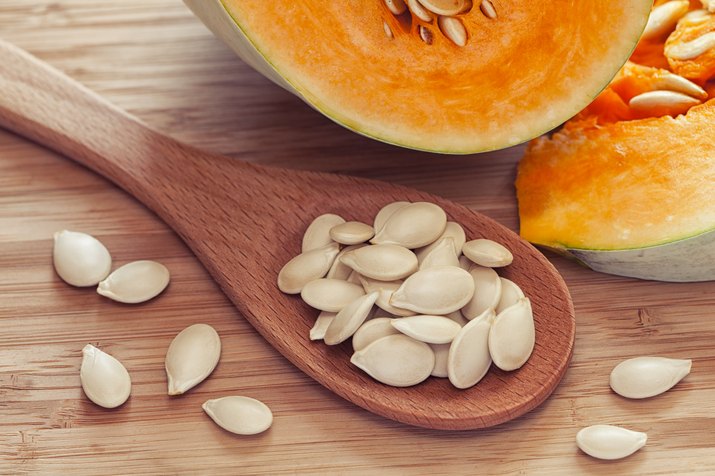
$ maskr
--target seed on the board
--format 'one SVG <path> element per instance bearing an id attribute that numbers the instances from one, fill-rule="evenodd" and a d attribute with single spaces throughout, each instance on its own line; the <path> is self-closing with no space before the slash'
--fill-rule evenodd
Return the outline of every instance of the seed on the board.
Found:
<path id="1" fill-rule="evenodd" d="M 618 364 L 612 371 L 610 375 L 610 386 L 618 394 L 625 397 L 635 399 L 649 398 L 665 392 L 674 386 L 690 373 L 692 361 L 688 359 L 675 359 L 660 357 L 643 356 L 626 360 Z"/>
<path id="2" fill-rule="evenodd" d="M 249 397 L 241 396 L 229 396 L 216 399 L 212 399 L 205 402 L 201 407 L 213 421 L 222 428 L 230 432 L 241 435 L 252 435 L 260 433 L 266 430 L 271 426 L 273 419 L 272 413 L 268 406 L 258 400 Z"/>
<path id="3" fill-rule="evenodd" d="M 170 278 L 169 270 L 163 265 L 155 261 L 141 260 L 126 264 L 116 269 L 105 279 L 98 284 L 97 293 L 116 301 L 124 303 L 140 303 L 150 300 L 159 294 L 168 286 Z"/>
<path id="4" fill-rule="evenodd" d="M 65 230 L 54 233 L 53 261 L 55 270 L 62 280 L 71 285 L 81 287 L 94 286 L 107 277 L 111 269 L 112 260 L 107 248 L 98 240 L 89 234 Z"/>
<path id="5" fill-rule="evenodd" d="M 594 425 L 582 429 L 577 433 L 576 440 L 578 447 L 587 454 L 595 458 L 606 460 L 614 460 L 624 458 L 634 453 L 640 449 L 646 444 L 647 438 L 647 434 L 611 425 Z"/>
<path id="6" fill-rule="evenodd" d="M 197 385 L 210 375 L 218 363 L 221 352 L 221 342 L 218 334 L 212 326 L 205 324 L 194 324 L 184 329 L 174 338 L 169 346 L 165 360 L 165 368 L 168 380 L 168 395 L 180 395 Z"/>
<path id="7" fill-rule="evenodd" d="M 83 357 L 80 372 L 80 377 L 82 388 L 89 399 L 96 404 L 105 408 L 114 408 L 123 404 L 129 397 L 131 390 L 131 379 L 125 367 L 114 357 L 89 344 L 82 349 Z"/>

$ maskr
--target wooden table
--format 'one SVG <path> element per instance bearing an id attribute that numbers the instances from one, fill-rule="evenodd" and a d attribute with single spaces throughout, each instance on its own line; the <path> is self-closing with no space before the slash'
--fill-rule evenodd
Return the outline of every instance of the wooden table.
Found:
<path id="1" fill-rule="evenodd" d="M 527 416 L 486 431 L 446 432 L 417 429 L 382 419 L 343 401 L 303 375 L 263 341 L 230 304 L 184 245 L 160 220 L 118 189 L 72 162 L 2 130 L 0 135 L 0 473 L 31 474 L 205 473 L 212 474 L 715 474 L 715 283 L 673 284 L 639 281 L 598 274 L 551 255 L 571 289 L 577 313 L 578 330 L 575 355 L 570 370 L 552 398 Z M 512 183 L 521 148 L 478 156 L 442 157 L 404 150 L 371 141 L 342 129 L 246 67 L 202 26 L 178 0 L 66 1 L 4 0 L 0 6 L 0 36 L 41 57 L 158 129 L 195 145 L 261 164 L 347 173 L 401 183 L 457 200 L 517 229 L 517 216 Z M 144 258 L 160 260 L 170 268 L 174 278 L 166 294 L 139 307 L 115 304 L 86 289 L 71 288 L 58 279 L 51 266 L 52 232 L 65 228 L 90 232 L 107 244 L 117 264 Z M 210 379 L 178 399 L 166 396 L 163 362 L 167 346 L 177 331 L 195 322 L 207 322 L 218 330 L 224 345 L 222 361 Z M 644 401 L 628 401 L 609 391 L 608 373 L 621 359 L 646 354 L 694 359 L 693 373 L 667 394 Z M 124 362 L 134 379 L 131 401 L 116 410 L 102 410 L 85 399 L 79 384 L 80 350 L 87 343 L 99 344 Z M 200 410 L 202 401 L 228 394 L 244 394 L 264 400 L 274 410 L 275 423 L 267 433 L 241 438 L 218 429 Z M 609 422 L 649 433 L 648 447 L 626 460 L 609 463 L 592 459 L 577 450 L 573 437 L 582 426 Z"/>

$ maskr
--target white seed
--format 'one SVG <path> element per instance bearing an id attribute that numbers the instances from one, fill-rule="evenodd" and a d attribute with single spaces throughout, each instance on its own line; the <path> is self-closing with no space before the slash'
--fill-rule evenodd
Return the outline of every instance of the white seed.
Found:
<path id="1" fill-rule="evenodd" d="M 491 324 L 495 316 L 493 309 L 487 309 L 484 313 L 466 324 L 455 337 L 450 346 L 447 365 L 449 379 L 453 386 L 462 389 L 471 387 L 480 381 L 486 374 L 492 362 L 488 345 Z"/>
<path id="2" fill-rule="evenodd" d="M 391 386 L 404 387 L 415 385 L 423 381 L 430 376 L 435 364 L 435 356 L 429 345 L 415 340 L 405 335 L 398 334 L 383 337 L 373 342 L 363 349 L 354 353 L 351 358 L 351 362 L 376 380 Z"/>
<path id="3" fill-rule="evenodd" d="M 364 244 L 359 244 L 357 245 L 347 246 L 339 252 L 325 277 L 332 279 L 348 280 L 353 271 L 350 267 L 342 263 L 341 259 L 344 254 L 368 245 Z"/>
<path id="4" fill-rule="evenodd" d="M 354 245 L 366 242 L 367 241 L 374 236 L 374 230 L 371 226 L 361 222 L 355 221 L 350 221 L 331 228 L 330 233 L 331 239 L 339 243 L 347 245 Z"/>
<path id="5" fill-rule="evenodd" d="M 431 349 L 432 349 L 435 356 L 435 365 L 431 373 L 431 376 L 442 378 L 448 377 L 448 360 L 450 345 L 452 344 L 430 344 Z"/>
<path id="6" fill-rule="evenodd" d="M 260 433 L 266 430 L 271 426 L 273 419 L 272 413 L 268 406 L 258 400 L 252 398 L 241 396 L 230 396 L 206 401 L 202 406 L 203 409 L 212 420 L 222 428 L 230 432 L 241 435 L 252 435 Z"/>
<path id="7" fill-rule="evenodd" d="M 314 341 L 323 339 L 326 331 L 328 327 L 337 314 L 336 312 L 331 312 L 321 311 L 313 326 L 310 331 L 309 336 L 310 340 Z"/>
<path id="8" fill-rule="evenodd" d="M 712 14 L 707 10 L 701 9 L 690 11 L 681 17 L 679 21 L 678 20 L 678 25 L 689 26 L 693 26 L 708 21 Z"/>
<path id="9" fill-rule="evenodd" d="M 462 248 L 466 240 L 466 236 L 463 227 L 456 222 L 448 221 L 443 232 L 436 241 L 429 245 L 421 248 L 415 251 L 419 262 L 421 263 L 425 256 L 426 256 L 439 244 L 441 240 L 448 237 L 452 238 L 455 251 L 455 254 L 459 257 L 462 253 Z"/>
<path id="10" fill-rule="evenodd" d="M 444 315 L 460 325 L 462 327 L 468 323 L 469 322 L 462 314 L 460 310 Z"/>
<path id="11" fill-rule="evenodd" d="M 678 60 L 689 60 L 699 56 L 715 47 L 715 32 L 708 32 L 689 42 L 673 44 L 665 48 L 665 53 L 668 58 Z"/>
<path id="12" fill-rule="evenodd" d="M 612 371 L 610 375 L 610 386 L 615 392 L 624 397 L 636 399 L 648 398 L 666 392 L 690 373 L 692 360 L 676 359 L 657 357 L 637 357 L 619 363 Z"/>
<path id="13" fill-rule="evenodd" d="M 323 214 L 313 220 L 306 230 L 302 240 L 302 253 L 315 249 L 323 247 L 333 242 L 328 232 L 335 226 L 346 222 L 343 218 L 334 214 Z"/>
<path id="14" fill-rule="evenodd" d="M 668 114 L 679 114 L 684 113 L 693 106 L 700 104 L 701 101 L 688 95 L 682 93 L 671 91 L 649 91 L 635 96 L 629 101 L 629 105 L 633 110 L 649 114 L 661 114 L 663 109 L 667 109 Z"/>
<path id="15" fill-rule="evenodd" d="M 707 92 L 698 85 L 683 77 L 670 72 L 663 72 L 655 81 L 653 87 L 657 90 L 669 90 L 683 93 L 702 100 L 707 98 Z"/>
<path id="16" fill-rule="evenodd" d="M 679 19 L 689 10 L 689 0 L 671 0 L 653 8 L 651 12 L 646 26 L 641 38 L 647 40 L 659 38 L 673 31 Z"/>
<path id="17" fill-rule="evenodd" d="M 640 449 L 646 444 L 647 438 L 647 433 L 638 432 L 611 425 L 594 425 L 582 429 L 577 433 L 576 440 L 578 447 L 587 454 L 595 458 L 606 460 L 614 460 L 623 458 L 628 456 Z"/>
<path id="18" fill-rule="evenodd" d="M 432 21 L 433 17 L 431 13 L 420 4 L 418 0 L 407 0 L 406 2 L 408 7 L 412 14 L 421 20 L 428 23 Z"/>
<path id="19" fill-rule="evenodd" d="M 384 225 L 370 242 L 377 244 L 388 244 L 399 245 L 411 249 L 418 248 L 433 243 L 444 232 L 447 220 L 445 212 L 437 205 L 425 202 L 416 202 L 397 209 L 387 220 Z"/>
<path id="20" fill-rule="evenodd" d="M 500 278 L 493 269 L 476 265 L 472 265 L 469 272 L 474 282 L 475 287 L 475 291 L 473 296 L 467 304 L 461 310 L 463 316 L 467 319 L 472 319 L 480 315 L 487 309 L 495 309 L 498 305 L 501 298 L 502 284 Z"/>
<path id="21" fill-rule="evenodd" d="M 420 263 L 419 269 L 425 269 L 438 266 L 450 266 L 459 267 L 459 261 L 457 255 L 454 250 L 454 245 L 452 237 L 446 237 L 440 239 L 435 247 L 427 254 L 424 257 Z"/>
<path id="22" fill-rule="evenodd" d="M 528 298 L 522 298 L 515 304 L 498 314 L 495 318 L 489 333 L 489 352 L 495 365 L 506 372 L 518 369 L 529 359 L 535 344 L 535 329 L 531 305 Z"/>
<path id="23" fill-rule="evenodd" d="M 277 281 L 279 289 L 283 292 L 289 294 L 298 294 L 308 282 L 324 277 L 331 268 L 340 250 L 338 243 L 333 242 L 323 247 L 304 252 L 288 261 L 279 272 Z"/>
<path id="24" fill-rule="evenodd" d="M 384 311 L 393 315 L 403 317 L 415 315 L 416 313 L 412 311 L 396 307 L 390 304 L 390 301 L 394 292 L 401 287 L 404 282 L 400 280 L 392 281 L 381 281 L 361 276 L 360 281 L 366 293 L 377 291 L 379 292 L 379 296 L 375 304 Z"/>
<path id="25" fill-rule="evenodd" d="M 500 267 L 507 266 L 513 262 L 513 254 L 504 246 L 491 240 L 485 239 L 477 239 L 466 242 L 462 249 L 463 254 L 475 263 L 481 266 L 492 267 Z"/>
<path id="26" fill-rule="evenodd" d="M 89 344 L 82 349 L 83 357 L 80 372 L 80 377 L 82 388 L 89 399 L 96 404 L 105 408 L 114 408 L 123 404 L 129 397 L 131 390 L 131 379 L 125 367 L 114 357 Z"/>
<path id="27" fill-rule="evenodd" d="M 459 18 L 447 16 L 439 16 L 438 21 L 439 27 L 443 34 L 453 42 L 456 46 L 464 47 L 467 42 L 467 31 L 462 22 Z"/>
<path id="28" fill-rule="evenodd" d="M 456 15 L 466 10 L 470 3 L 465 0 L 418 0 L 425 8 L 438 15 Z"/>
<path id="29" fill-rule="evenodd" d="M 512 281 L 506 278 L 500 277 L 501 287 L 500 299 L 495 309 L 497 314 L 498 314 L 507 308 L 517 303 L 518 300 L 525 298 L 523 291 Z"/>
<path id="30" fill-rule="evenodd" d="M 116 269 L 104 280 L 98 284 L 97 293 L 116 301 L 124 303 L 139 303 L 147 301 L 157 296 L 168 286 L 170 278 L 169 270 L 157 261 L 141 260 L 126 264 Z"/>
<path id="31" fill-rule="evenodd" d="M 101 281 L 106 278 L 110 271 L 112 262 L 109 252 L 101 242 L 89 234 L 64 230 L 54 234 L 54 244 L 53 257 L 54 267 L 60 278 L 70 285 L 81 287 L 97 285 Z"/>
<path id="32" fill-rule="evenodd" d="M 390 301 L 391 305 L 424 314 L 441 315 L 447 314 L 462 308 L 472 297 L 474 293 L 474 281 L 469 273 L 460 268 L 451 266 L 443 266 L 418 271 L 406 279 L 400 288 L 394 292 Z"/>
<path id="33" fill-rule="evenodd" d="M 447 317 L 426 315 L 418 315 L 394 320 L 391 323 L 393 327 L 402 333 L 422 342 L 433 344 L 446 344 L 451 342 L 460 331 L 462 327 L 457 323 Z"/>
<path id="34" fill-rule="evenodd" d="M 393 319 L 386 317 L 378 317 L 364 323 L 355 333 L 352 337 L 352 345 L 355 352 L 363 349 L 373 342 L 383 337 L 390 335 L 400 334 L 400 332 L 392 326 L 391 322 Z"/>
<path id="35" fill-rule="evenodd" d="M 373 227 L 376 233 L 380 231 L 389 217 L 396 211 L 401 208 L 405 206 L 410 204 L 410 202 L 402 201 L 397 201 L 384 206 L 380 210 L 375 217 Z"/>
<path id="36" fill-rule="evenodd" d="M 323 340 L 328 345 L 336 345 L 346 340 L 354 334 L 367 318 L 379 294 L 378 291 L 361 296 L 339 311 L 326 330 Z"/>
<path id="37" fill-rule="evenodd" d="M 324 278 L 315 280 L 306 284 L 301 292 L 301 298 L 310 306 L 323 311 L 334 312 L 338 312 L 356 299 L 364 294 L 363 289 L 360 285 L 341 280 Z"/>
<path id="38" fill-rule="evenodd" d="M 482 0 L 480 4 L 480 9 L 483 14 L 488 18 L 493 19 L 497 19 L 497 13 L 495 8 L 490 0 Z"/>
<path id="39" fill-rule="evenodd" d="M 221 352 L 221 343 L 220 338 L 214 328 L 206 324 L 194 324 L 182 330 L 170 343 L 165 359 L 165 368 L 168 380 L 168 395 L 179 395 L 184 393 L 200 383 L 210 375 L 218 363 Z"/>
<path id="40" fill-rule="evenodd" d="M 394 35 L 390 27 L 387 22 L 383 21 L 383 29 L 385 34 L 388 39 L 394 39 Z"/>
<path id="41" fill-rule="evenodd" d="M 392 281 L 404 278 L 417 270 L 418 266 L 418 260 L 414 253 L 408 249 L 401 246 L 388 244 L 366 246 L 347 253 L 341 257 L 342 262 L 362 275 L 371 278 L 386 281 Z"/>
<path id="42" fill-rule="evenodd" d="M 387 7 L 393 15 L 400 15 L 405 12 L 407 8 L 403 0 L 384 0 Z"/>

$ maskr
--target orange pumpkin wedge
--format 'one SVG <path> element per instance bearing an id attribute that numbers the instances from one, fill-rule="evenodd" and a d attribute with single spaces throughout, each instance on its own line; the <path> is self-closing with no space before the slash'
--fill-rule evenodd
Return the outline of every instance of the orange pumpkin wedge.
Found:
<path id="1" fill-rule="evenodd" d="M 524 1 L 508 0 L 374 0 L 348 1 L 310 0 L 273 1 L 257 0 L 184 0 L 210 28 L 252 66 L 335 121 L 366 136 L 410 148 L 458 154 L 492 150 L 520 143 L 559 125 L 593 100 L 627 59 L 643 30 L 652 0 L 554 2 L 545 0 Z"/>

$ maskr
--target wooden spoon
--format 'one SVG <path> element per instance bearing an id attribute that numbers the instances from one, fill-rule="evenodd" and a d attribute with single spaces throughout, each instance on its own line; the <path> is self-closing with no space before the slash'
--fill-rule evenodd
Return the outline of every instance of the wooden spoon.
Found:
<path id="1" fill-rule="evenodd" d="M 575 326 L 574 311 L 567 288 L 556 270 L 539 252 L 505 227 L 459 204 L 409 188 L 346 176 L 262 167 L 195 149 L 157 132 L 74 81 L 15 46 L 0 41 L 0 125 L 66 155 L 111 180 L 155 212 L 182 237 L 240 311 L 267 341 L 301 370 L 342 397 L 374 413 L 412 425 L 442 429 L 475 429 L 496 425 L 528 412 L 547 398 L 563 376 L 572 355 Z M 532 300 L 536 324 L 536 347 L 527 365 L 511 374 L 494 369 L 476 386 L 464 391 L 453 388 L 447 379 L 432 378 L 412 388 L 394 388 L 376 382 L 350 364 L 351 344 L 330 347 L 307 338 L 318 312 L 304 304 L 299 297 L 281 294 L 276 285 L 277 272 L 290 258 L 299 253 L 302 234 L 313 217 L 329 212 L 370 223 L 381 206 L 396 200 L 437 202 L 452 219 L 462 224 L 469 238 L 487 237 L 505 244 L 515 255 L 514 263 L 499 273 L 517 283 Z"/>

